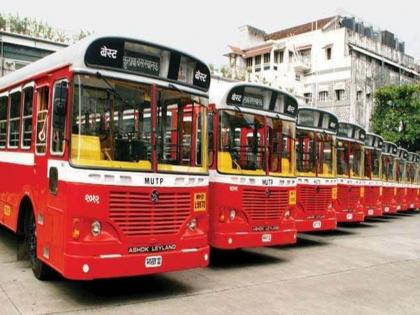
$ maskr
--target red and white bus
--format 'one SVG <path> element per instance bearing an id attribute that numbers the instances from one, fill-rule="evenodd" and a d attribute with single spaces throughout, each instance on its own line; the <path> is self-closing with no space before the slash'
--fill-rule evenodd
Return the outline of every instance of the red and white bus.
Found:
<path id="1" fill-rule="evenodd" d="M 345 122 L 339 122 L 337 137 L 337 197 L 335 207 L 338 222 L 363 222 L 365 214 L 363 204 L 364 192 L 363 170 L 364 168 L 364 148 L 366 137 L 366 131 L 361 127 L 357 125 Z"/>
<path id="2" fill-rule="evenodd" d="M 382 154 L 383 138 L 378 135 L 370 133 L 367 133 L 366 137 L 364 155 L 364 196 L 363 200 L 365 215 L 365 217 L 376 216 L 381 216 L 383 213 L 383 209 L 381 199 L 382 186 L 381 177 L 382 168 L 381 166 L 382 160 L 381 158 Z"/>
<path id="3" fill-rule="evenodd" d="M 406 211 L 410 208 L 406 200 L 408 188 L 407 175 L 408 151 L 402 147 L 398 147 L 397 152 L 398 156 L 397 163 L 397 170 L 396 174 L 397 188 L 396 195 L 397 211 Z"/>
<path id="4" fill-rule="evenodd" d="M 296 203 L 296 185 L 294 155 L 295 124 L 297 112 L 297 102 L 295 98 L 282 91 L 264 86 L 246 83 L 226 84 L 218 83 L 214 79 L 210 90 L 211 102 L 209 106 L 210 180 L 209 213 L 210 215 L 209 240 L 212 247 L 220 249 L 233 249 L 251 247 L 281 245 L 295 243 L 297 231 L 291 213 Z"/>
<path id="5" fill-rule="evenodd" d="M 335 144 L 338 125 L 338 120 L 336 116 L 331 113 L 322 110 L 311 108 L 300 108 L 298 112 L 297 128 L 296 133 L 296 163 L 297 185 L 297 204 L 296 209 L 293 214 L 298 232 L 326 230 L 331 230 L 336 228 L 337 224 L 336 214 L 333 203 L 337 197 L 336 172 L 336 155 Z"/>
<path id="6" fill-rule="evenodd" d="M 382 151 L 382 196 L 381 200 L 383 209 L 383 214 L 392 214 L 397 212 L 396 194 L 397 190 L 396 174 L 397 164 L 397 145 L 391 142 L 384 141 Z"/>
<path id="7" fill-rule="evenodd" d="M 412 210 L 417 208 L 417 197 L 418 191 L 417 182 L 418 178 L 415 176 L 419 176 L 416 173 L 420 163 L 420 155 L 413 152 L 408 152 L 407 172 L 406 170 L 407 178 L 407 189 L 406 200 L 408 209 Z"/>
<path id="8" fill-rule="evenodd" d="M 210 74 L 208 67 L 197 59 L 179 51 L 139 40 L 117 37 L 91 37 L 25 67 L 0 79 L 0 213 L 0 223 L 18 234 L 20 257 L 29 256 L 34 275 L 40 279 L 46 279 L 51 267 L 67 278 L 82 280 L 150 274 L 206 266 L 209 258 L 207 201 L 208 187 L 206 115 Z"/>

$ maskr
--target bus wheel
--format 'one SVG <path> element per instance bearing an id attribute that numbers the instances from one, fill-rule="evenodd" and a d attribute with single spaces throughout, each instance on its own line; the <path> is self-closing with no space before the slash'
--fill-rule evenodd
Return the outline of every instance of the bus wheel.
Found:
<path id="1" fill-rule="evenodd" d="M 26 229 L 25 233 L 31 268 L 36 278 L 42 281 L 50 279 L 51 273 L 51 269 L 37 257 L 37 244 L 36 227 L 35 218 L 33 212 L 34 211 L 30 211 L 27 217 L 27 221 L 25 225 Z"/>

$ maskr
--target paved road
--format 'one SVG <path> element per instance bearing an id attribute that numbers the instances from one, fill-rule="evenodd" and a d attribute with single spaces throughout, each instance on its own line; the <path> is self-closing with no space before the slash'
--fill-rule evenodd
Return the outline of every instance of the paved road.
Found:
<path id="1" fill-rule="evenodd" d="M 15 258 L 15 237 L 4 229 L 0 229 L 0 314 L 138 314 L 253 314 L 420 314 L 420 213 L 408 213 L 371 220 L 358 226 L 344 226 L 333 232 L 318 234 L 304 234 L 299 237 L 298 245 L 284 248 L 267 248 L 233 252 L 213 255 L 211 268 L 154 276 L 118 280 L 98 281 L 89 283 L 75 282 L 58 279 L 46 283 L 35 280 L 26 262 L 17 262 Z"/>

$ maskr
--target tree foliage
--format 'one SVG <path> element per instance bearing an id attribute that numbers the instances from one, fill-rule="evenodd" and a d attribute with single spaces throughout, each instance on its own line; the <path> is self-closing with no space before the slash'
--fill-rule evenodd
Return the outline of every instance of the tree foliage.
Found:
<path id="1" fill-rule="evenodd" d="M 32 18 L 26 17 L 22 17 L 17 14 L 16 15 L 8 14 L 0 14 L 0 30 L 6 31 L 19 34 L 45 39 L 62 43 L 73 43 L 91 34 L 91 31 L 81 30 L 75 34 L 69 34 L 68 32 L 52 27 L 48 23 Z"/>
<path id="2" fill-rule="evenodd" d="M 371 120 L 373 131 L 381 136 L 387 141 L 395 142 L 400 146 L 404 147 L 410 151 L 420 151 L 420 84 L 415 85 L 389 86 L 376 90 L 375 95 L 375 108 Z"/>

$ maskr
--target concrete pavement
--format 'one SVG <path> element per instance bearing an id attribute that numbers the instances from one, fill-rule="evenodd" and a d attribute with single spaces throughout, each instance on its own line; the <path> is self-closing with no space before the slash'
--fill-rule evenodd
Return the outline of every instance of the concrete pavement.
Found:
<path id="1" fill-rule="evenodd" d="M 342 226 L 336 231 L 317 234 L 302 234 L 296 246 L 273 248 L 263 248 L 216 254 L 212 256 L 210 268 L 161 275 L 84 283 L 67 281 L 59 278 L 49 282 L 40 282 L 34 278 L 26 262 L 16 262 L 15 237 L 5 229 L 0 229 L 0 314 L 195 314 L 318 314 L 420 314 L 420 221 L 420 213 L 407 213 L 370 220 L 360 225 Z"/>

